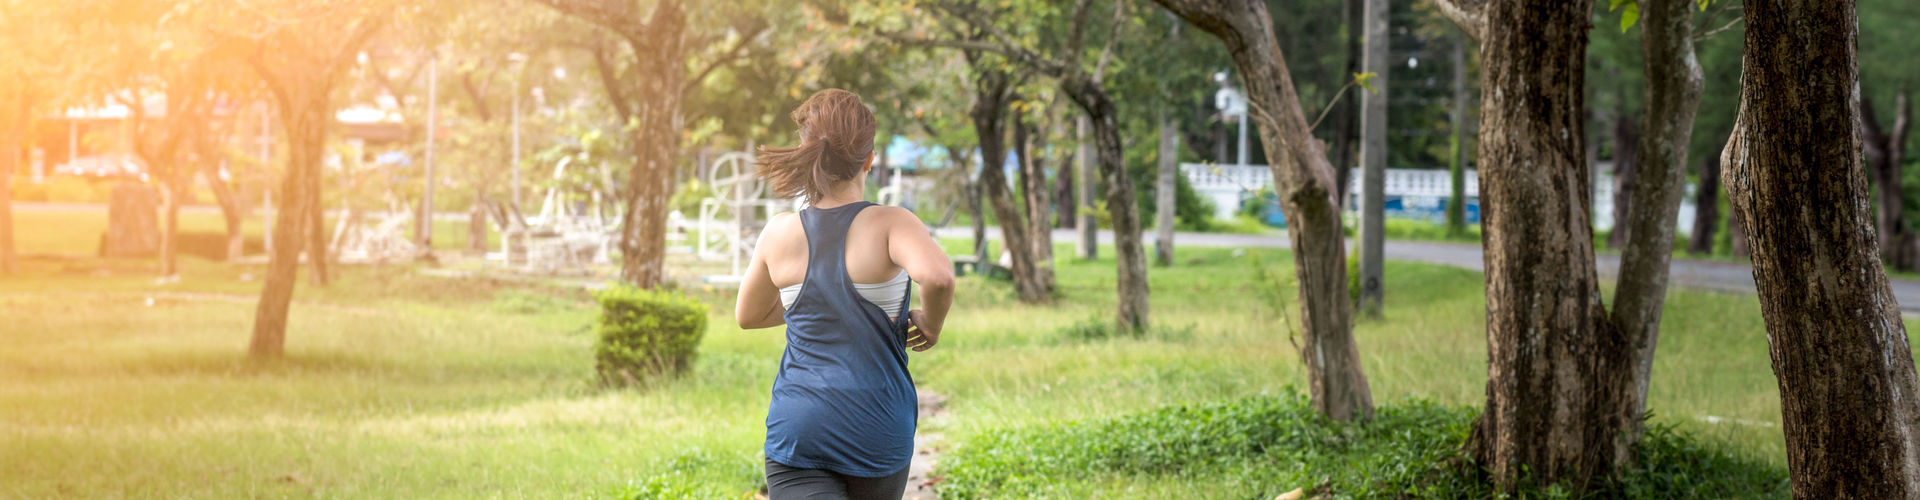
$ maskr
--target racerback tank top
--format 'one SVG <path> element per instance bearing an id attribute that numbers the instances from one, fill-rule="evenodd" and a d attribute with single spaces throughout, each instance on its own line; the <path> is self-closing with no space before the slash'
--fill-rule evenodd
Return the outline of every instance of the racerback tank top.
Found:
<path id="1" fill-rule="evenodd" d="M 874 204 L 865 201 L 831 208 L 806 208 L 799 212 L 810 251 L 801 293 L 785 314 L 787 343 L 774 384 L 767 420 L 766 458 L 792 467 L 827 470 L 855 477 L 884 477 L 909 466 L 918 410 L 905 345 L 909 314 L 896 319 L 859 295 L 847 273 L 845 243 L 849 227 L 860 211 Z M 910 303 L 910 283 L 902 302 Z"/>

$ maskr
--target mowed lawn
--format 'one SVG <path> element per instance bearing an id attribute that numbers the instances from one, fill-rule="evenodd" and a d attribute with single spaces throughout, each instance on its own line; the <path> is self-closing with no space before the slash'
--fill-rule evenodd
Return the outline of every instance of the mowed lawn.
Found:
<path id="1" fill-rule="evenodd" d="M 712 306 L 711 325 L 692 373 L 682 379 L 639 390 L 603 390 L 592 383 L 593 306 L 588 292 L 564 285 L 426 276 L 411 266 L 345 266 L 331 286 L 298 285 L 284 360 L 259 362 L 244 357 L 261 269 L 187 258 L 181 283 L 155 284 L 150 261 L 44 257 L 26 260 L 19 276 L 0 279 L 0 497 L 171 497 L 318 496 L 370 497 L 579 497 L 665 490 L 734 498 L 758 487 L 767 396 L 783 344 L 779 329 L 743 332 L 732 326 L 730 290 L 689 289 Z M 953 447 L 986 430 L 1121 415 L 1160 407 L 1287 391 L 1306 382 L 1290 337 L 1297 331 L 1289 256 L 1282 251 L 1182 248 L 1175 267 L 1151 270 L 1154 331 L 1138 338 L 1086 340 L 1068 332 L 1111 317 L 1114 278 L 1111 247 L 1095 262 L 1075 262 L 1065 245 L 1059 249 L 1061 297 L 1054 305 L 1019 305 L 1006 283 L 966 276 L 940 347 L 911 357 L 916 381 L 949 397 L 950 416 L 922 428 L 941 431 Z M 1655 419 L 1705 436 L 1743 454 L 1783 464 L 1777 395 L 1757 302 L 1752 296 L 1675 290 L 1669 296 L 1650 399 Z M 1484 304 L 1478 272 L 1394 261 L 1388 265 L 1387 316 L 1358 323 L 1356 334 L 1377 403 L 1394 404 L 1416 398 L 1476 407 L 1484 395 Z M 88 253 L 104 222 L 103 214 L 25 214 L 18 225 L 25 254 Z M 1157 491 L 1212 497 L 1246 496 L 1210 475 L 1120 476 L 1086 483 L 1091 498 Z M 187 214 L 188 224 L 218 230 L 217 215 Z M 965 242 L 948 240 L 950 253 L 965 253 Z"/>

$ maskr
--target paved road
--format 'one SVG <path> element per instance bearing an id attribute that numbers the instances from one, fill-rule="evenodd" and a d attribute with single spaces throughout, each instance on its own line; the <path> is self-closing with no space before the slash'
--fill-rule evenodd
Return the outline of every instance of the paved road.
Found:
<path id="1" fill-rule="evenodd" d="M 1671 262 L 1670 281 L 1674 286 L 1728 292 L 1755 293 L 1750 265 L 1731 262 L 1677 258 Z M 1394 240 L 1386 242 L 1384 250 L 1388 259 L 1440 264 L 1480 271 L 1485 269 L 1480 245 L 1466 243 Z M 1180 232 L 1175 235 L 1176 244 L 1211 247 L 1290 248 L 1290 240 L 1282 233 L 1271 235 L 1254 235 Z M 1911 315 L 1920 312 L 1920 281 L 1892 277 L 1891 285 L 1902 312 Z M 1602 253 L 1596 257 L 1597 268 L 1602 278 L 1611 279 L 1616 276 L 1619 268 L 1619 254 Z M 966 227 L 948 227 L 936 231 L 942 237 L 966 238 L 971 236 L 971 229 Z M 1076 236 L 1072 230 L 1054 230 L 1055 243 L 1072 242 Z M 1099 236 L 1101 243 L 1112 243 L 1112 233 L 1101 229 Z M 989 228 L 989 238 L 999 239 L 998 228 Z"/>

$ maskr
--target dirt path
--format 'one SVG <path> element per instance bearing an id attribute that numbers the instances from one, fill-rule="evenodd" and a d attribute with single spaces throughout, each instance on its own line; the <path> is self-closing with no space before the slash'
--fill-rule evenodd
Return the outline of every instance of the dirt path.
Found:
<path id="1" fill-rule="evenodd" d="M 920 387 L 917 391 L 920 425 L 915 437 L 915 451 L 909 470 L 909 480 L 902 500 L 938 500 L 932 486 L 941 478 L 932 474 L 944 445 L 940 429 L 944 428 L 947 415 L 945 396 Z"/>

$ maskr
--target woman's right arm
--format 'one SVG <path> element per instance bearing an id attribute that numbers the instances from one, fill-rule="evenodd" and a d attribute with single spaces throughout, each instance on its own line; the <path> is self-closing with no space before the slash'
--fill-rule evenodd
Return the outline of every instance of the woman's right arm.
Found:
<path id="1" fill-rule="evenodd" d="M 924 224 L 908 210 L 890 207 L 887 211 L 889 256 L 894 263 L 906 270 L 911 280 L 919 284 L 922 290 L 921 301 L 923 309 L 910 311 L 910 320 L 915 330 L 909 334 L 908 346 L 917 351 L 924 351 L 935 346 L 953 300 L 954 280 L 951 263 L 945 253 L 934 240 Z"/>

